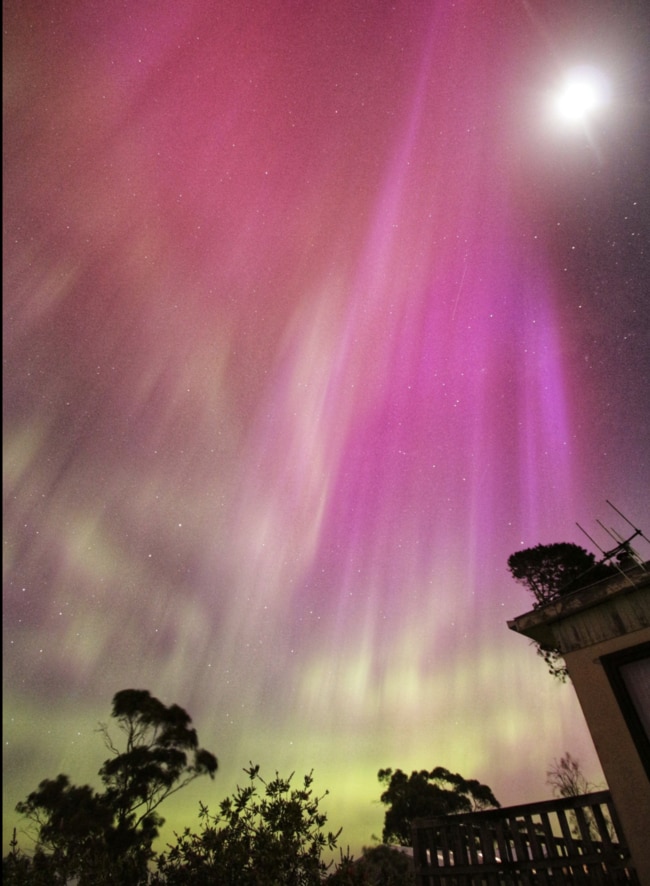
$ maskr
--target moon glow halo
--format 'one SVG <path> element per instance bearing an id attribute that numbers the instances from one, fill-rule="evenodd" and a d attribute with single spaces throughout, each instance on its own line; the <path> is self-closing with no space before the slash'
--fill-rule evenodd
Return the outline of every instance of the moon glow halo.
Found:
<path id="1" fill-rule="evenodd" d="M 610 97 L 610 91 L 609 84 L 605 76 L 596 68 L 589 66 L 579 66 L 570 69 L 566 74 L 554 102 L 555 111 L 559 119 L 570 124 L 579 124 L 584 123 L 608 104 Z"/>

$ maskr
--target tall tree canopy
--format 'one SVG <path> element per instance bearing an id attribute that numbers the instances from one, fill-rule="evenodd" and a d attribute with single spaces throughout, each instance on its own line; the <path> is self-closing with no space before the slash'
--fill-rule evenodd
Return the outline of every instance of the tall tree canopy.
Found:
<path id="1" fill-rule="evenodd" d="M 176 792 L 201 775 L 213 777 L 217 767 L 216 756 L 199 747 L 196 730 L 190 726 L 192 720 L 185 710 L 175 704 L 168 707 L 145 690 L 122 690 L 113 697 L 112 715 L 126 739 L 125 751 L 120 752 L 111 739 L 107 725 L 101 727 L 107 746 L 114 755 L 102 765 L 99 773 L 106 788 L 105 796 L 116 813 L 119 825 L 130 830 L 141 826 L 147 821 L 153 821 L 154 810 L 171 794 Z"/>
<path id="2" fill-rule="evenodd" d="M 535 599 L 535 607 L 541 606 L 565 594 L 595 582 L 612 574 L 613 568 L 602 563 L 597 563 L 593 554 L 573 543 L 555 543 L 546 545 L 540 545 L 513 553 L 508 559 L 508 567 L 513 577 L 530 591 Z"/>
<path id="3" fill-rule="evenodd" d="M 615 568 L 605 563 L 596 561 L 593 554 L 573 543 L 554 543 L 547 545 L 540 545 L 513 553 L 508 559 L 507 564 L 510 572 L 514 578 L 528 589 L 535 599 L 534 608 L 538 608 L 567 594 L 614 574 Z M 556 648 L 536 644 L 537 652 L 546 662 L 550 674 L 563 683 L 569 675 L 561 652 Z"/>
<path id="4" fill-rule="evenodd" d="M 76 787 L 64 774 L 41 782 L 38 789 L 17 805 L 17 810 L 35 824 L 37 847 L 33 866 L 45 872 L 45 881 L 56 885 L 76 877 L 80 886 L 117 882 L 127 885 L 141 882 L 152 854 L 152 843 L 163 820 L 156 810 L 166 798 L 203 774 L 213 778 L 217 768 L 217 759 L 212 753 L 199 747 L 197 734 L 187 713 L 177 705 L 166 706 L 146 690 L 126 689 L 113 696 L 112 714 L 123 737 L 124 749 L 112 737 L 106 724 L 100 727 L 111 755 L 98 772 L 105 789 L 102 793 L 87 785 Z"/>
<path id="5" fill-rule="evenodd" d="M 490 788 L 476 780 L 465 778 L 442 767 L 437 767 L 429 772 L 425 770 L 413 771 L 409 777 L 401 770 L 383 769 L 378 772 L 379 782 L 386 786 L 380 798 L 382 803 L 389 807 L 386 811 L 382 836 L 384 842 L 412 845 L 412 823 L 415 818 L 452 814 L 500 806 Z"/>

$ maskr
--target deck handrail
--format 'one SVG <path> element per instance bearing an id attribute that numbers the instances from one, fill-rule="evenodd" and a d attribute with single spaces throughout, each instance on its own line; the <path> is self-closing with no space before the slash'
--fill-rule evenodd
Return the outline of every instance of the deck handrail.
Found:
<path id="1" fill-rule="evenodd" d="M 609 790 L 576 796 L 495 809 L 415 820 L 413 824 L 414 863 L 417 886 L 500 886 L 504 884 L 613 884 L 638 884 Z"/>

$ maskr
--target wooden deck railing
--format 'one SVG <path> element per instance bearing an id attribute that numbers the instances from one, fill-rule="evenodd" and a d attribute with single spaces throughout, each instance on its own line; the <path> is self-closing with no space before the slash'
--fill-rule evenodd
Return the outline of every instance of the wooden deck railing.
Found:
<path id="1" fill-rule="evenodd" d="M 603 791 L 581 796 L 479 812 L 416 820 L 413 829 L 415 880 L 417 886 L 538 886 L 565 884 L 624 884 L 637 886 L 639 881 L 632 866 L 609 791 Z"/>

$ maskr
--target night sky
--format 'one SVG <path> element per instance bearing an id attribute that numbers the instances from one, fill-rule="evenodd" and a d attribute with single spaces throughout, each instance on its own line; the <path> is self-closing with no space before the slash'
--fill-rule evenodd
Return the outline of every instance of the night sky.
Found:
<path id="1" fill-rule="evenodd" d="M 647 534 L 650 529 L 650 252 L 650 13 L 646 2 L 290 0 L 4 0 L 4 839 L 18 820 L 12 808 L 43 779 L 66 771 L 78 784 L 90 780 L 108 755 L 96 730 L 118 689 L 142 688 L 189 711 L 202 743 L 220 758 L 216 781 L 201 781 L 162 808 L 170 830 L 195 823 L 199 797 L 215 810 L 253 760 L 265 775 L 313 772 L 331 821 L 355 854 L 382 830 L 378 768 L 446 768 L 489 784 L 503 805 L 549 798 L 546 769 L 568 750 L 600 784 L 602 773 L 572 686 L 555 682 L 526 639 L 509 631 L 505 621 L 532 608 L 532 599 L 507 573 L 508 554 L 541 542 L 573 541 L 595 551 L 576 520 L 605 548 L 613 545 L 596 520 L 624 534 L 630 527 L 605 503 L 609 500 Z M 605 81 L 591 114 L 565 120 L 555 106 L 566 72 L 584 64 Z"/>

